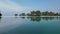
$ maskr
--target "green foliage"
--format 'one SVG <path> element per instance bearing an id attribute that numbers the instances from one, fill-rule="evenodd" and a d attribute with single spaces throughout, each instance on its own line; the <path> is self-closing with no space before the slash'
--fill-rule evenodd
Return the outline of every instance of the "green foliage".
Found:
<path id="1" fill-rule="evenodd" d="M 28 14 L 23 13 L 19 15 L 22 16 L 27 16 L 25 15 L 30 16 L 60 16 L 60 14 L 59 13 L 55 13 L 51 11 L 49 12 L 50 11 L 41 12 L 38 10 L 36 11 L 31 11 L 31 13 L 26 13 Z"/>
<path id="2" fill-rule="evenodd" d="M 18 16 L 18 14 L 15 14 L 15 16 Z"/>
<path id="3" fill-rule="evenodd" d="M 1 12 L 0 15 L 1 16 L 2 16 Z"/>
<path id="4" fill-rule="evenodd" d="M 29 16 L 40 16 L 41 15 L 40 11 L 31 11 L 31 14 L 26 14 Z"/>
<path id="5" fill-rule="evenodd" d="M 26 16 L 25 13 L 23 13 L 18 16 Z"/>

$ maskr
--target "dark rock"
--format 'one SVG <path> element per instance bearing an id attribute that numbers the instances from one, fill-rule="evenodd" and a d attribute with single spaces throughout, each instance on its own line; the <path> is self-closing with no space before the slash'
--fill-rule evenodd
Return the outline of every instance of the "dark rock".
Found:
<path id="1" fill-rule="evenodd" d="M 2 16 L 1 12 L 0 14 L 0 18 Z"/>

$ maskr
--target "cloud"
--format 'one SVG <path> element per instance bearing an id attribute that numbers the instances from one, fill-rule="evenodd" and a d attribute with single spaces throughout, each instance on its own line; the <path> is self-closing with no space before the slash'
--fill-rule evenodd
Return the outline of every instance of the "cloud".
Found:
<path id="1" fill-rule="evenodd" d="M 14 14 L 17 14 L 15 13 L 19 14 L 23 12 L 28 8 L 23 6 L 22 6 L 19 4 L 11 0 L 0 0 L 0 10 L 4 17 L 5 16 L 14 16 Z"/>
<path id="2" fill-rule="evenodd" d="M 16 3 L 11 1 L 12 0 L 0 0 L 0 10 L 5 11 L 23 11 L 25 8 Z"/>

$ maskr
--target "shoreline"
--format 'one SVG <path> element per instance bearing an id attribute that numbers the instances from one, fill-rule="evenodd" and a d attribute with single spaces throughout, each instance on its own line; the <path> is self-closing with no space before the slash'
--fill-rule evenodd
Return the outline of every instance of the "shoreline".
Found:
<path id="1" fill-rule="evenodd" d="M 1 17 L 60 17 L 60 16 L 0 16 Z"/>

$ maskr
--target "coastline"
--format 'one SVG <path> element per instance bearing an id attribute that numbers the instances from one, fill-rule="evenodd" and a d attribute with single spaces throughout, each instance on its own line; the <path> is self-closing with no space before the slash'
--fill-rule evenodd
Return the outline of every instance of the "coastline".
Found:
<path id="1" fill-rule="evenodd" d="M 0 16 L 1 17 L 60 17 L 60 16 Z"/>

